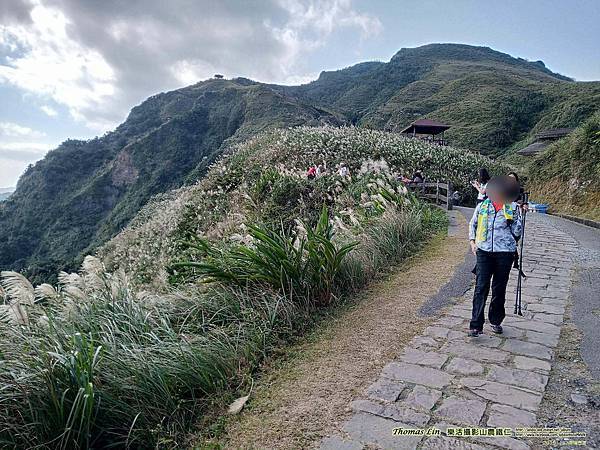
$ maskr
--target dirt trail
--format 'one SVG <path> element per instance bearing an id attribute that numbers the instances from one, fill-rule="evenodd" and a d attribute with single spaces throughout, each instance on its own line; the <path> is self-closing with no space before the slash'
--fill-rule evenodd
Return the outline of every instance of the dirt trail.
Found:
<path id="1" fill-rule="evenodd" d="M 318 447 L 321 437 L 338 428 L 352 415 L 348 404 L 377 378 L 382 368 L 415 336 L 420 334 L 433 318 L 419 315 L 420 307 L 451 279 L 456 268 L 464 262 L 465 250 L 466 221 L 461 214 L 454 214 L 455 229 L 451 235 L 438 240 L 399 270 L 393 273 L 385 280 L 373 284 L 356 304 L 330 320 L 301 343 L 292 348 L 286 360 L 257 383 L 251 400 L 239 419 L 227 427 L 223 444 L 225 448 L 268 449 L 292 449 Z"/>

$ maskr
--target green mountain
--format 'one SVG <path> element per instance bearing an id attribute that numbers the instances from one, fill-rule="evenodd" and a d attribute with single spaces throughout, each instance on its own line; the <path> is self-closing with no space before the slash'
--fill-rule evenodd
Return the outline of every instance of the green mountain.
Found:
<path id="1" fill-rule="evenodd" d="M 178 187 L 202 177 L 209 165 L 232 143 L 244 140 L 262 130 L 306 124 L 313 125 L 329 124 L 340 125 L 344 122 L 333 115 L 260 85 L 221 80 L 211 80 L 186 88 L 152 97 L 133 109 L 126 121 L 113 132 L 89 141 L 68 140 L 26 171 L 19 181 L 15 193 L 0 206 L 0 269 L 25 269 L 34 280 L 39 280 L 62 269 L 75 268 L 83 255 L 90 252 L 120 231 L 152 196 Z"/>
<path id="2" fill-rule="evenodd" d="M 363 63 L 341 70 L 322 73 L 317 80 L 305 86 L 282 88 L 284 92 L 297 96 L 308 102 L 335 109 L 343 113 L 357 125 L 390 131 L 399 131 L 415 120 L 425 116 L 453 125 L 446 135 L 454 145 L 493 155 L 501 154 L 514 144 L 527 138 L 541 129 L 560 127 L 574 127 L 594 112 L 600 104 L 600 82 L 582 83 L 552 72 L 541 61 L 531 62 L 483 47 L 453 44 L 432 44 L 416 48 L 400 50 L 388 63 L 376 62 Z"/>
<path id="3" fill-rule="evenodd" d="M 234 143 L 242 141 L 262 130 L 300 125 L 346 124 L 397 132 L 417 118 L 426 117 L 446 122 L 453 127 L 446 134 L 454 145 L 490 155 L 498 155 L 525 144 L 534 133 L 544 128 L 576 126 L 598 109 L 600 102 L 600 82 L 580 83 L 548 70 L 541 61 L 529 62 L 487 48 L 453 44 L 433 44 L 413 49 L 402 49 L 388 62 L 366 62 L 341 70 L 323 73 L 314 82 L 300 86 L 266 85 L 242 78 L 231 80 L 209 80 L 178 90 L 153 96 L 132 110 L 127 120 L 113 132 L 89 141 L 67 141 L 28 170 L 20 179 L 15 193 L 0 206 L 0 269 L 25 270 L 37 281 L 60 270 L 75 268 L 84 254 L 92 251 L 123 229 L 152 196 L 194 182 L 203 177 L 208 166 Z"/>

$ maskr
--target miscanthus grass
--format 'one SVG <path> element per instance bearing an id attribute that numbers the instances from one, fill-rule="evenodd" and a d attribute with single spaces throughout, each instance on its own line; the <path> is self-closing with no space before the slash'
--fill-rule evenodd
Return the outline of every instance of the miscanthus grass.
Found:
<path id="1" fill-rule="evenodd" d="M 2 272 L 0 320 L 0 446 L 19 448 L 185 448 L 185 437 L 207 412 L 230 402 L 272 350 L 309 326 L 317 310 L 340 301 L 416 250 L 429 235 L 445 227 L 445 214 L 416 200 L 399 181 L 399 173 L 421 168 L 433 176 L 468 181 L 467 172 L 488 161 L 464 154 L 466 170 L 451 161 L 454 150 L 442 150 L 384 133 L 352 129 L 304 128 L 268 133 L 238 147 L 216 165 L 199 184 L 162 195 L 144 209 L 131 225 L 104 248 L 98 257 L 87 257 L 79 273 L 60 273 L 58 286 L 32 286 L 26 278 L 13 272 Z M 317 163 L 327 166 L 326 174 L 311 181 L 305 177 L 306 166 Z M 345 164 L 351 174 L 338 176 L 336 168 Z"/>

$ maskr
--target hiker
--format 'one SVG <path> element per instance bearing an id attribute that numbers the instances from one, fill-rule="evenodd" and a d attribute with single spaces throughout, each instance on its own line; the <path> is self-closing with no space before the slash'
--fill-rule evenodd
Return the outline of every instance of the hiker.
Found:
<path id="1" fill-rule="evenodd" d="M 476 188 L 478 192 L 477 201 L 478 204 L 482 202 L 487 198 L 486 193 L 486 187 L 487 183 L 490 179 L 490 176 L 486 168 L 480 168 L 478 174 L 478 179 L 471 181 L 472 186 Z"/>
<path id="2" fill-rule="evenodd" d="M 485 303 L 489 292 L 491 283 L 492 295 L 488 318 L 493 332 L 499 334 L 503 332 L 501 324 L 505 316 L 504 304 L 507 284 L 517 248 L 517 242 L 521 234 L 521 221 L 520 208 L 512 201 L 518 197 L 519 187 L 508 177 L 497 177 L 488 182 L 486 188 L 488 197 L 477 205 L 469 225 L 469 237 L 471 249 L 477 258 L 476 271 L 476 284 L 473 299 L 472 315 L 468 335 L 472 337 L 476 337 L 483 332 Z"/>
<path id="3" fill-rule="evenodd" d="M 342 177 L 346 177 L 350 175 L 349 169 L 348 169 L 344 163 L 341 163 L 340 167 L 338 171 L 338 175 Z"/>
<path id="4" fill-rule="evenodd" d="M 420 169 L 414 172 L 412 179 L 412 183 L 416 184 L 420 184 L 424 182 L 424 178 L 421 170 Z"/>
<path id="5" fill-rule="evenodd" d="M 316 176 L 316 168 L 313 164 L 312 166 L 310 166 L 307 172 L 307 178 L 310 179 L 314 179 Z"/>
<path id="6" fill-rule="evenodd" d="M 316 177 L 320 177 L 320 176 L 324 175 L 326 169 L 325 168 L 323 164 L 319 164 L 316 169 Z"/>

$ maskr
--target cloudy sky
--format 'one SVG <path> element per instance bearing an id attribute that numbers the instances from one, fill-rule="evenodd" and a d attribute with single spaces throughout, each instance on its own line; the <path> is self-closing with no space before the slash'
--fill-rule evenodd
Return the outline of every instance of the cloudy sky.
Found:
<path id="1" fill-rule="evenodd" d="M 0 0 L 0 188 L 14 185 L 27 164 L 34 162 L 66 138 L 90 138 L 113 128 L 124 119 L 130 109 L 150 95 L 190 84 L 220 72 L 228 77 L 243 76 L 262 81 L 292 84 L 307 82 L 317 77 L 321 70 L 341 68 L 363 60 L 388 60 L 398 49 L 434 42 L 459 42 L 482 45 L 532 60 L 542 59 L 551 69 L 581 80 L 599 80 L 600 0 L 506 0 L 502 1 L 480 0 L 193 0 Z"/>

